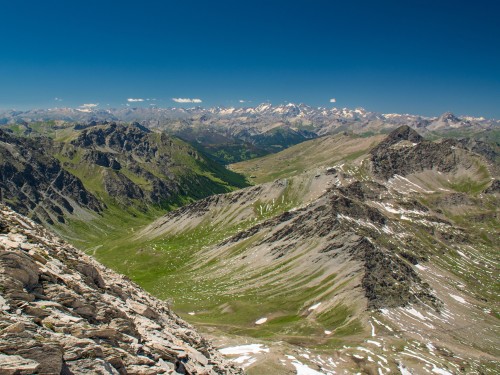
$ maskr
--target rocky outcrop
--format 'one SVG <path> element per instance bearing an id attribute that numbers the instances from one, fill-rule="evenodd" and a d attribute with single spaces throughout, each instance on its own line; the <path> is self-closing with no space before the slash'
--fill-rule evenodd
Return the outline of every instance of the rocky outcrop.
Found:
<path id="1" fill-rule="evenodd" d="M 26 218 L 19 215 L 2 205 L 0 209 L 0 374 L 175 374 L 238 374 L 242 372 L 225 361 L 209 342 L 171 311 L 165 303 L 154 298 L 126 278 L 111 271 Z"/>
<path id="2" fill-rule="evenodd" d="M 91 150 L 86 152 L 84 158 L 85 161 L 96 165 L 108 168 L 115 170 L 121 170 L 121 165 L 112 154 L 99 151 L 95 150 Z"/>
<path id="3" fill-rule="evenodd" d="M 107 147 L 117 152 L 131 151 L 133 150 L 143 155 L 151 151 L 151 144 L 147 140 L 150 130 L 136 123 L 129 126 L 112 123 L 107 126 L 91 127 L 83 130 L 75 140 L 71 142 L 73 145 L 84 148 L 95 147 Z"/>
<path id="4" fill-rule="evenodd" d="M 489 162 L 494 162 L 498 155 L 493 148 L 483 142 L 468 139 L 456 140 L 447 139 L 440 142 L 433 142 L 425 140 L 415 131 L 407 126 L 402 126 L 392 132 L 378 145 L 371 152 L 371 159 L 372 171 L 376 176 L 386 180 L 397 174 L 403 176 L 428 170 L 433 170 L 445 173 L 453 172 L 462 166 L 466 168 L 470 167 L 472 161 L 466 155 L 476 154 L 486 158 Z"/>
<path id="5" fill-rule="evenodd" d="M 500 192 L 500 180 L 496 179 L 494 179 L 491 184 L 485 191 L 485 193 L 490 194 L 499 194 Z"/>
<path id="6" fill-rule="evenodd" d="M 80 207 L 98 213 L 106 207 L 94 195 L 87 191 L 79 179 L 62 168 L 61 163 L 51 155 L 54 145 L 50 139 L 41 137 L 34 139 L 17 137 L 0 130 L 0 198 L 20 213 L 31 216 L 35 221 L 46 223 L 51 225 L 57 222 L 64 223 L 67 215 L 72 213 Z"/>

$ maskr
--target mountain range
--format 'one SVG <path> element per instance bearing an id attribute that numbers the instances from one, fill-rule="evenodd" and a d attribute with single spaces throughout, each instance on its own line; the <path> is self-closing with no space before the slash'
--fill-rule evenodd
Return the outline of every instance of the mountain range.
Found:
<path id="1" fill-rule="evenodd" d="M 0 112 L 0 124 L 29 123 L 37 121 L 47 121 L 54 120 L 74 122 L 81 121 L 124 121 L 128 122 L 137 121 L 145 121 L 151 125 L 155 124 L 160 125 L 173 119 L 198 119 L 202 121 L 208 121 L 212 117 L 217 117 L 223 119 L 237 119 L 244 121 L 258 120 L 262 124 L 264 118 L 285 119 L 292 121 L 303 121 L 330 122 L 334 127 L 339 126 L 343 123 L 378 121 L 390 124 L 400 124 L 404 123 L 419 128 L 428 128 L 432 130 L 443 128 L 456 128 L 472 126 L 487 127 L 499 123 L 499 120 L 468 116 L 456 116 L 449 112 L 437 117 L 433 117 L 405 114 L 385 114 L 368 111 L 362 108 L 351 109 L 345 108 L 336 108 L 314 107 L 303 104 L 290 103 L 282 105 L 275 105 L 264 103 L 253 107 L 214 107 L 210 108 L 196 107 L 190 108 L 128 107 L 115 109 L 111 108 L 103 109 L 98 107 L 88 108 L 57 108 L 21 111 L 15 110 L 5 110 Z"/>
<path id="2" fill-rule="evenodd" d="M 190 109 L 54 110 L 4 114 L 0 134 L 0 197 L 7 206 L 55 231 L 67 241 L 115 271 L 125 275 L 159 299 L 165 300 L 236 364 L 251 374 L 422 373 L 497 373 L 499 360 L 498 240 L 500 203 L 498 121 L 456 117 L 450 113 L 434 119 L 403 115 L 379 115 L 360 110 L 322 110 L 300 105 L 264 106 L 236 109 Z M 65 263 L 66 269 L 52 269 L 52 277 L 69 272 L 76 281 L 96 273 L 80 270 L 74 259 L 79 257 L 103 274 L 106 270 L 67 245 L 60 245 L 48 232 L 40 240 L 51 264 Z M 16 233 L 32 238 L 20 227 L 26 219 L 4 207 L 5 234 L 2 249 L 8 253 L 24 251 L 22 245 L 11 246 Z M 12 292 L 3 283 L 2 298 L 11 302 L 9 293 L 32 293 L 34 303 L 42 304 L 56 295 L 40 292 L 36 283 L 21 284 Z M 123 354 L 129 361 L 97 357 L 122 373 L 135 373 L 127 368 L 140 365 Z M 37 324 L 24 306 L 16 318 L 14 310 L 7 311 L 10 323 Z M 62 310 L 66 315 L 77 317 L 80 306 L 55 301 L 68 309 L 50 308 L 51 316 Z M 155 313 L 159 302 L 148 297 L 140 301 Z M 105 342 L 114 350 L 121 345 L 113 338 Z M 8 350 L 0 346 L 2 355 L 24 357 Z M 29 221 L 27 229 L 41 233 L 42 229 Z M 21 255 L 43 263 L 34 252 Z M 198 368 L 207 361 L 193 353 Z M 24 336 L 9 329 L 1 335 Z M 162 359 L 174 364 L 178 354 Z M 38 359 L 24 356 L 32 367 Z M 95 314 L 103 314 L 104 305 L 99 305 Z M 80 314 L 92 326 L 98 323 Z M 86 337 L 100 344 L 102 338 Z"/>
<path id="3" fill-rule="evenodd" d="M 68 124 L 81 123 L 82 125 L 111 122 L 137 122 L 151 129 L 158 129 L 179 137 L 197 147 L 217 161 L 227 164 L 273 153 L 298 143 L 321 136 L 346 131 L 350 133 L 370 135 L 389 132 L 400 125 L 408 125 L 427 136 L 434 137 L 472 137 L 499 142 L 498 129 L 500 121 L 481 117 L 462 116 L 458 117 L 449 112 L 437 117 L 431 117 L 403 114 L 384 114 L 358 109 L 346 109 L 313 107 L 302 104 L 289 104 L 282 105 L 261 104 L 255 107 L 231 108 L 216 107 L 212 108 L 158 108 L 128 107 L 116 109 L 83 108 L 57 108 L 45 110 L 15 111 L 0 111 L 0 124 L 11 128 L 19 134 L 29 134 L 38 130 L 40 123 L 52 121 L 52 128 L 64 128 Z"/>

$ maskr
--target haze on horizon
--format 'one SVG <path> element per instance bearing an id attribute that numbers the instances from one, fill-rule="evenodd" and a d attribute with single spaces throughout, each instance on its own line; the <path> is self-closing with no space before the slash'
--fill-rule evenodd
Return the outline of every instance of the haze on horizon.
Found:
<path id="1" fill-rule="evenodd" d="M 276 104 L 291 102 L 326 107 L 361 107 L 381 113 L 408 113 L 433 116 L 449 111 L 459 114 L 500 118 L 500 25 L 496 20 L 500 7 L 497 2 L 482 0 L 471 3 L 452 1 L 359 1 L 348 4 L 342 1 L 254 1 L 244 3 L 224 0 L 213 3 L 199 1 L 183 2 L 146 0 L 140 3 L 125 0 L 118 5 L 89 0 L 82 5 L 57 0 L 41 2 L 10 2 L 2 6 L 3 21 L 0 25 L 3 47 L 0 53 L 0 109 L 72 107 L 99 103 L 100 107 L 143 106 L 252 106 L 264 102 Z"/>

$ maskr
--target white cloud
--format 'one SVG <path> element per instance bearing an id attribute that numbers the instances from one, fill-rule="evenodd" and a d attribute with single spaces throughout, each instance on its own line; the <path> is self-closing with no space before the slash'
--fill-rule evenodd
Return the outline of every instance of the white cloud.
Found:
<path id="1" fill-rule="evenodd" d="M 202 101 L 201 99 L 193 98 L 195 99 L 187 98 L 172 98 L 173 101 L 179 103 L 201 103 Z"/>
<path id="2" fill-rule="evenodd" d="M 91 110 L 99 105 L 98 103 L 85 103 L 87 104 L 83 104 L 76 109 L 81 112 L 85 112 L 89 113 L 93 111 Z"/>
<path id="3" fill-rule="evenodd" d="M 96 107 L 100 104 L 98 103 L 86 103 L 88 104 L 83 104 L 79 107 L 82 108 L 88 109 Z"/>
<path id="4" fill-rule="evenodd" d="M 328 101 L 330 101 L 330 103 L 336 103 L 336 99 L 334 98 L 332 98 Z"/>
<path id="5" fill-rule="evenodd" d="M 56 97 L 55 96 L 54 100 L 59 102 L 63 101 L 63 99 Z"/>
<path id="6" fill-rule="evenodd" d="M 243 100 L 239 100 L 239 103 L 244 103 L 247 101 Z"/>
<path id="7" fill-rule="evenodd" d="M 128 98 L 127 101 L 130 102 L 142 102 L 145 100 L 141 98 Z"/>

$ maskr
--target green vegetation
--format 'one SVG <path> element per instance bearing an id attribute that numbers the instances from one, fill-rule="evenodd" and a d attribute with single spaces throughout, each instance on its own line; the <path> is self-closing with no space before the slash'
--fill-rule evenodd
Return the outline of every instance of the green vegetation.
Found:
<path id="1" fill-rule="evenodd" d="M 262 239 L 259 234 L 228 247 L 224 254 L 212 254 L 208 249 L 234 235 L 300 204 L 309 183 L 298 179 L 288 179 L 281 194 L 274 200 L 262 200 L 249 203 L 253 215 L 246 220 L 241 221 L 230 219 L 238 216 L 238 211 L 227 211 L 231 207 L 220 208 L 220 212 L 209 214 L 194 227 L 170 234 L 166 233 L 155 238 L 140 236 L 141 228 L 148 224 L 157 213 L 134 211 L 129 211 L 121 217 L 113 212 L 104 214 L 99 220 L 99 228 L 91 227 L 89 223 L 72 223 L 73 232 L 87 238 L 77 244 L 106 265 L 124 274 L 158 297 L 171 300 L 175 311 L 193 323 L 219 330 L 228 334 L 277 339 L 308 346 L 337 347 L 360 333 L 361 325 L 350 320 L 339 322 L 325 319 L 326 314 L 319 319 L 313 314 L 305 313 L 313 300 L 327 300 L 338 283 L 335 274 L 326 275 L 321 269 L 281 283 L 275 283 L 281 276 L 293 270 L 301 261 L 299 256 L 286 257 L 255 272 L 248 273 L 243 267 L 228 268 L 228 263 L 237 262 L 244 254 L 246 249 Z M 349 315 L 354 313 L 345 307 L 333 308 L 331 313 Z M 255 321 L 265 316 L 268 320 L 265 325 L 256 325 Z M 220 215 L 227 219 L 221 222 L 209 218 L 214 215 Z M 324 331 L 335 329 L 335 333 L 325 338 Z M 111 204 L 107 210 L 115 210 Z M 195 311 L 195 315 L 187 314 Z"/>
<path id="2" fill-rule="evenodd" d="M 41 121 L 28 124 L 15 124 L 4 126 L 18 136 L 34 137 L 41 136 L 45 136 L 60 141 L 66 141 L 74 137 L 77 133 L 74 129 L 74 124 L 70 123 L 66 123 L 59 121 Z"/>
<path id="3" fill-rule="evenodd" d="M 290 177 L 322 167 L 335 165 L 337 163 L 348 162 L 350 163 L 362 159 L 384 136 L 365 137 L 351 136 L 343 134 L 339 134 L 334 136 L 327 136 L 307 141 L 291 147 L 283 151 L 278 154 L 274 154 L 251 160 L 230 165 L 231 170 L 242 174 L 250 178 L 251 182 L 256 184 L 273 181 L 277 179 Z"/>
<path id="4" fill-rule="evenodd" d="M 315 181 L 315 169 L 336 166 L 346 174 L 361 181 L 372 179 L 367 158 L 369 152 L 383 137 L 366 134 L 356 137 L 343 134 L 315 139 L 292 147 L 278 154 L 234 164 L 229 171 L 181 141 L 172 137 L 171 148 L 162 147 L 160 134 L 153 133 L 149 140 L 160 148 L 158 152 L 167 155 L 168 171 L 155 158 L 147 159 L 135 154 L 134 165 L 122 157 L 120 171 L 87 162 L 84 150 L 65 142 L 56 155 L 66 170 L 80 178 L 86 188 L 107 206 L 102 213 L 70 218 L 69 224 L 56 227 L 65 237 L 109 267 L 126 275 L 159 298 L 171 300 L 174 310 L 198 326 L 228 334 L 284 341 L 314 348 L 329 349 L 359 340 L 363 332 L 363 323 L 356 315 L 359 308 L 340 298 L 332 305 L 325 304 L 358 281 L 351 275 L 342 277 L 320 264 L 315 269 L 294 273 L 304 261 L 300 254 L 275 254 L 259 267 L 247 267 L 248 262 L 259 261 L 245 251 L 249 248 L 265 247 L 265 232 L 258 225 L 283 213 L 310 202 Z M 462 233 L 429 226 L 422 220 L 397 220 L 399 231 L 409 234 L 406 238 L 379 233 L 374 241 L 390 250 L 404 248 L 407 258 L 431 259 L 471 286 L 476 281 L 482 282 L 475 292 L 480 299 L 493 299 L 500 294 L 500 286 L 487 284 L 490 275 L 485 273 L 481 263 L 494 264 L 498 225 L 496 201 L 485 199 L 481 202 L 477 196 L 490 182 L 490 173 L 483 164 L 478 163 L 465 174 L 450 176 L 449 183 L 443 178 L 442 186 L 468 195 L 473 201 L 473 209 L 463 214 L 439 208 L 439 199 L 444 193 L 427 194 L 422 200 L 428 207 L 437 209 L 457 226 L 467 227 L 467 240 Z M 229 204 L 206 213 L 203 207 L 192 214 L 193 224 L 180 223 L 178 227 L 150 236 L 141 234 L 142 229 L 168 211 L 212 194 L 229 192 L 247 185 L 243 174 L 256 183 L 285 179 L 273 187 L 273 194 L 249 198 L 250 202 L 238 202 L 236 209 Z M 117 179 L 120 174 L 147 193 L 155 189 L 149 175 L 167 181 L 177 181 L 180 189 L 157 205 L 133 197 L 122 202 L 105 188 L 105 178 Z M 454 244 L 471 242 L 478 246 L 477 263 L 466 264 L 471 274 L 463 275 L 463 262 Z M 221 160 L 235 160 L 252 156 L 252 151 L 216 145 L 210 151 Z M 226 243 L 220 253 L 213 248 L 243 231 L 256 228 L 255 232 L 239 241 Z M 74 132 L 62 128 L 59 134 L 45 133 L 58 139 L 74 139 Z M 308 309 L 314 302 L 326 302 L 318 312 Z M 372 229 L 360 228 L 356 233 L 362 235 L 369 234 Z M 314 248 L 320 240 L 311 240 L 304 247 Z M 254 323 L 264 317 L 268 320 L 260 326 Z M 36 131 L 42 134 L 45 128 L 41 124 Z M 322 194 L 325 187 L 321 186 L 315 194 Z M 225 219 L 217 221 L 219 215 Z"/>

